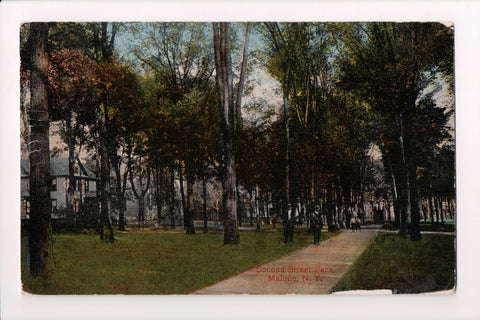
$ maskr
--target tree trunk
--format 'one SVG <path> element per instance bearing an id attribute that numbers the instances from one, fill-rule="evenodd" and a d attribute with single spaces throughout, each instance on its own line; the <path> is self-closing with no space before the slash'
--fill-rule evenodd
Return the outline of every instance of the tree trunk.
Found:
<path id="1" fill-rule="evenodd" d="M 418 200 L 418 186 L 416 174 L 416 165 L 413 165 L 414 161 L 411 160 L 410 168 L 409 168 L 411 172 L 409 176 L 410 182 L 409 184 L 411 188 L 410 199 L 410 203 L 411 209 L 410 207 L 411 219 L 410 224 L 411 240 L 421 240 L 420 223 L 420 214 Z"/>
<path id="2" fill-rule="evenodd" d="M 410 181 L 410 175 L 405 147 L 404 122 L 403 118 L 400 114 L 396 119 L 396 144 L 396 152 L 392 155 L 390 160 L 392 163 L 391 168 L 396 168 L 395 173 L 397 193 L 398 198 L 396 204 L 398 209 L 395 210 L 395 214 L 399 213 L 399 236 L 405 237 L 407 233 L 407 219 L 411 213 L 411 202 L 410 194 L 411 196 Z"/>
<path id="3" fill-rule="evenodd" d="M 120 161 L 117 160 L 119 159 L 115 159 L 114 166 L 115 167 L 116 183 L 117 207 L 119 215 L 119 230 L 121 231 L 125 231 L 126 222 L 125 220 L 126 202 L 125 197 L 122 186 L 122 177 L 121 172 Z M 125 182 L 127 173 L 128 175 L 128 170 L 124 175 L 123 179 L 124 183 L 123 185 L 125 185 L 126 181 Z"/>
<path id="4" fill-rule="evenodd" d="M 431 221 L 432 225 L 434 221 L 434 210 L 432 200 L 432 198 L 430 197 L 427 198 L 428 205 L 428 209 Z"/>
<path id="5" fill-rule="evenodd" d="M 426 199 L 423 199 L 422 208 L 422 212 L 424 220 L 424 223 L 427 223 L 427 214 L 428 216 L 427 211 L 428 211 L 427 208 L 428 204 L 425 203 Z"/>
<path id="6" fill-rule="evenodd" d="M 66 133 L 68 136 L 68 159 L 69 173 L 67 191 L 67 206 L 68 214 L 76 217 L 76 213 L 74 211 L 73 200 L 74 202 L 74 190 L 76 189 L 75 170 L 75 154 L 74 156 L 75 143 L 72 130 L 72 126 L 71 115 L 67 115 L 65 123 L 66 127 Z"/>
<path id="7" fill-rule="evenodd" d="M 194 216 L 193 195 L 193 191 L 194 177 L 193 175 L 189 175 L 186 182 L 187 184 L 187 193 L 186 202 L 187 206 L 185 214 L 186 229 L 186 233 L 187 235 L 191 235 L 195 234 L 194 221 Z"/>
<path id="8" fill-rule="evenodd" d="M 391 214 L 392 210 L 395 210 L 391 207 L 393 207 L 393 204 L 389 202 L 388 203 L 388 207 L 387 211 L 388 210 L 387 214 L 388 218 L 388 222 L 391 222 Z"/>
<path id="9" fill-rule="evenodd" d="M 170 227 L 173 231 L 175 228 L 175 207 L 176 203 L 175 190 L 175 172 L 173 168 L 170 171 L 170 184 L 169 190 L 170 196 L 169 205 L 170 223 Z"/>
<path id="10" fill-rule="evenodd" d="M 255 195 L 254 201 L 254 205 L 256 217 L 256 224 L 257 230 L 260 230 L 261 225 L 260 224 L 260 213 L 259 198 L 258 185 L 256 185 L 255 188 L 254 197 Z"/>
<path id="11" fill-rule="evenodd" d="M 186 200 L 184 186 L 184 179 L 182 170 L 180 167 L 179 172 L 180 187 L 181 201 L 181 205 L 183 216 L 184 224 L 183 222 L 184 228 L 185 231 L 187 228 L 187 221 L 188 215 L 186 211 L 187 211 L 186 204 Z"/>
<path id="12" fill-rule="evenodd" d="M 155 200 L 157 204 L 157 216 L 158 226 L 161 227 L 164 222 L 162 218 L 163 204 L 167 205 L 167 192 L 166 192 L 168 184 L 167 172 L 166 168 L 160 169 L 157 167 L 156 171 L 157 173 L 156 192 Z M 163 193 L 161 188 L 163 188 Z"/>
<path id="13" fill-rule="evenodd" d="M 234 127 L 235 113 L 232 94 L 232 75 L 229 46 L 229 23 L 213 23 L 213 32 L 215 55 L 216 77 L 221 113 L 221 128 L 223 144 L 223 173 L 222 177 L 223 197 L 224 223 L 224 244 L 235 244 L 239 243 L 239 236 L 237 222 L 236 193 L 235 192 L 236 180 L 234 146 Z"/>
<path id="14" fill-rule="evenodd" d="M 444 223 L 444 211 L 443 204 L 443 200 L 440 196 L 439 200 L 437 200 L 438 205 L 440 213 L 440 218 L 442 223 Z"/>
<path id="15" fill-rule="evenodd" d="M 140 167 L 138 178 L 139 186 L 138 190 L 135 186 L 132 166 L 130 166 L 130 182 L 132 190 L 138 202 L 138 228 L 145 228 L 145 197 L 147 193 L 150 186 L 151 172 L 149 168 L 145 171 L 147 180 L 147 181 L 143 189 L 142 175 L 142 171 Z M 139 162 L 139 166 L 142 166 L 142 162 L 140 157 Z M 129 162 L 131 161 L 129 157 Z"/>
<path id="16" fill-rule="evenodd" d="M 333 193 L 332 186 L 328 184 L 326 191 L 326 193 L 327 197 L 325 206 L 326 212 L 327 225 L 328 225 L 329 232 L 334 231 L 334 212 L 333 197 Z"/>
<path id="17" fill-rule="evenodd" d="M 105 241 L 112 242 L 114 241 L 114 235 L 110 217 L 110 170 L 108 152 L 108 142 L 107 126 L 106 122 L 108 121 L 108 107 L 104 104 L 104 113 L 100 122 L 100 185 L 100 201 L 101 205 L 100 212 L 100 238 Z M 108 235 L 105 234 L 105 228 L 107 229 Z"/>
<path id="18" fill-rule="evenodd" d="M 138 229 L 144 228 L 145 224 L 145 206 L 144 199 L 140 198 L 138 198 Z"/>
<path id="19" fill-rule="evenodd" d="M 316 204 L 315 183 L 315 163 L 312 163 L 311 169 L 310 186 L 308 194 L 307 202 L 306 215 L 306 219 L 307 225 L 309 232 L 311 231 L 312 227 L 310 224 L 311 216 L 315 209 Z"/>
<path id="20" fill-rule="evenodd" d="M 99 146 L 100 168 L 99 194 L 100 210 L 99 214 L 100 228 L 100 238 L 105 241 L 114 242 L 114 234 L 110 216 L 110 199 L 111 195 L 110 190 L 110 161 L 109 154 L 110 148 L 108 116 L 108 92 L 102 97 L 104 109 L 103 115 L 100 116 L 99 123 L 100 131 L 99 135 L 100 141 Z M 107 32 L 108 22 L 103 22 L 100 24 L 101 30 L 100 35 L 97 29 L 95 29 L 95 39 L 94 44 L 96 45 L 94 49 L 97 62 L 102 60 L 106 61 L 112 58 L 113 48 L 116 31 L 116 25 L 112 24 L 112 29 L 110 41 L 107 41 Z M 109 234 L 105 237 L 105 227 Z"/>
<path id="21" fill-rule="evenodd" d="M 48 35 L 48 27 L 46 23 L 30 23 L 30 37 L 32 48 L 30 82 L 31 105 L 30 112 L 30 144 L 29 148 L 30 170 L 30 199 L 29 240 L 30 272 L 33 277 L 45 277 L 48 273 L 47 262 L 49 246 L 51 202 L 50 197 L 50 183 L 49 167 L 50 163 L 49 146 L 49 122 L 46 87 L 48 62 L 46 47 L 46 43 Z"/>
<path id="22" fill-rule="evenodd" d="M 253 190 L 252 189 L 251 196 L 250 211 L 250 226 L 253 226 L 253 219 L 255 208 L 255 199 L 254 195 L 255 191 Z"/>
<path id="23" fill-rule="evenodd" d="M 449 218 L 452 219 L 454 219 L 455 211 L 455 205 L 454 200 L 450 199 L 448 201 L 449 214 Z"/>
<path id="24" fill-rule="evenodd" d="M 271 225 L 270 224 L 270 212 L 269 208 L 268 204 L 269 205 L 268 201 L 265 201 L 264 199 L 264 209 L 267 220 L 267 224 Z"/>
<path id="25" fill-rule="evenodd" d="M 400 216 L 401 216 L 399 207 L 400 207 L 399 201 L 399 197 L 397 183 L 395 173 L 393 172 L 393 168 L 391 168 L 391 164 L 389 164 L 391 173 L 392 185 L 393 205 L 394 218 L 395 224 L 395 228 L 398 228 L 400 225 Z"/>
<path id="26" fill-rule="evenodd" d="M 291 160 L 290 153 L 291 149 L 290 126 L 291 121 L 290 120 L 290 113 L 288 99 L 288 93 L 287 88 L 283 88 L 283 99 L 284 103 L 283 105 L 284 109 L 285 133 L 286 144 L 285 157 L 285 207 L 284 209 L 286 213 L 290 204 L 290 173 L 291 169 L 290 164 Z M 286 84 L 283 85 L 286 86 Z"/>
<path id="27" fill-rule="evenodd" d="M 163 180 L 162 177 L 162 173 L 158 167 L 157 167 L 155 171 L 155 175 L 156 179 L 155 184 L 155 201 L 157 209 L 157 220 L 158 226 L 161 226 L 162 214 L 162 202 L 161 189 L 160 187 Z"/>
<path id="28" fill-rule="evenodd" d="M 401 186 L 400 199 L 401 206 L 400 213 L 400 232 L 401 236 L 406 235 L 407 223 L 407 218 L 410 214 L 410 193 L 409 176 L 408 169 L 406 166 L 405 154 L 404 149 L 403 137 L 400 135 L 400 144 L 402 152 L 402 168 L 404 176 L 402 177 L 404 182 Z"/>
<path id="29" fill-rule="evenodd" d="M 203 209 L 204 227 L 204 233 L 207 233 L 208 231 L 208 224 L 207 205 L 207 192 L 206 177 L 204 176 L 202 180 L 202 184 L 203 194 L 202 192 L 203 200 Z"/>
<path id="30" fill-rule="evenodd" d="M 239 200 L 240 190 L 239 192 L 240 188 L 238 181 L 238 179 L 235 187 L 235 191 L 237 196 L 236 207 L 237 205 L 237 215 L 238 225 L 241 227 L 243 217 L 242 215 L 242 211 L 241 204 Z"/>
<path id="31" fill-rule="evenodd" d="M 409 140 L 407 141 L 408 136 L 406 136 L 404 131 L 406 126 L 408 125 L 408 118 L 407 116 L 406 124 L 402 125 L 401 129 L 402 143 L 403 161 L 406 166 L 405 170 L 407 174 L 406 178 L 407 180 L 407 215 L 410 216 L 410 235 L 412 240 L 421 240 L 420 223 L 420 214 L 418 200 L 418 193 L 417 170 L 415 154 L 412 150 L 412 144 Z"/>

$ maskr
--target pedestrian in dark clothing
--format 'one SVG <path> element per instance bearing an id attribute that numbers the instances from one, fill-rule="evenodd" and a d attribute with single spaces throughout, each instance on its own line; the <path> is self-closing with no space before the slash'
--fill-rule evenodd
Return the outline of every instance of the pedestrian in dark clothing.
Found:
<path id="1" fill-rule="evenodd" d="M 312 214 L 313 218 L 312 221 L 314 237 L 314 245 L 318 245 L 320 241 L 321 234 L 321 230 L 323 226 L 322 219 L 318 208 L 317 206 L 313 215 Z"/>
<path id="2" fill-rule="evenodd" d="M 361 229 L 361 224 L 360 219 L 356 218 L 355 223 L 356 221 L 356 228 L 359 232 Z"/>
<path id="3" fill-rule="evenodd" d="M 313 227 L 314 239 L 313 243 L 315 244 L 313 245 L 317 245 L 319 244 L 320 234 L 320 229 L 317 216 L 316 218 L 315 216 Z"/>
<path id="4" fill-rule="evenodd" d="M 360 231 L 361 227 L 360 226 L 360 219 L 357 217 L 352 217 L 351 220 L 352 221 L 351 224 L 353 231 Z"/>
<path id="5" fill-rule="evenodd" d="M 292 220 L 291 218 L 287 220 L 284 227 L 284 241 L 286 244 L 289 240 L 291 242 L 293 241 L 294 225 L 293 218 Z"/>

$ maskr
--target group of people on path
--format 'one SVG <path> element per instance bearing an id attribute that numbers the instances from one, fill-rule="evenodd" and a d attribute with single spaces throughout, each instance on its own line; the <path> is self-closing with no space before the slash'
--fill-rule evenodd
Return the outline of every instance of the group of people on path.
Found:
<path id="1" fill-rule="evenodd" d="M 321 231 L 323 227 L 323 222 L 319 206 L 316 206 L 315 209 L 310 218 L 310 229 L 313 233 L 314 237 L 313 242 L 314 245 L 318 245 L 320 241 L 321 235 Z M 285 243 L 293 241 L 294 227 L 294 219 L 290 217 L 284 224 L 284 241 Z M 353 231 L 360 231 L 360 218 L 353 216 L 350 221 L 350 225 Z"/>
<path id="2" fill-rule="evenodd" d="M 350 225 L 353 231 L 359 231 L 361 230 L 360 223 L 360 219 L 358 217 L 352 216 L 350 220 Z"/>
<path id="3" fill-rule="evenodd" d="M 313 232 L 314 236 L 314 245 L 318 245 L 320 241 L 321 232 L 322 226 L 323 228 L 323 223 L 319 207 L 317 205 L 314 212 L 310 218 L 310 227 Z M 284 241 L 285 243 L 293 241 L 294 227 L 294 222 L 293 218 L 289 218 L 284 225 Z"/>

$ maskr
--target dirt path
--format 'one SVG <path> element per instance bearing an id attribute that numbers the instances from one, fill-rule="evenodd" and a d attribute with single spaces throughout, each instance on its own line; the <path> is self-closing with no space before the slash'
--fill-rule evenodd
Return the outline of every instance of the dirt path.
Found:
<path id="1" fill-rule="evenodd" d="M 377 233 L 378 229 L 365 229 L 359 232 L 354 232 L 350 230 L 346 230 L 339 235 L 322 242 L 316 246 L 312 245 L 303 249 L 299 250 L 281 258 L 250 269 L 238 275 L 197 291 L 193 294 L 328 294 L 330 291 L 346 272 L 349 267 L 367 246 L 370 239 Z"/>

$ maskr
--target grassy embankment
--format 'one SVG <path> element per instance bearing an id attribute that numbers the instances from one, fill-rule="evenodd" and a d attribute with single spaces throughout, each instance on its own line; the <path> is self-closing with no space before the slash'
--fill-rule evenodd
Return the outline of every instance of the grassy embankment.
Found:
<path id="1" fill-rule="evenodd" d="M 45 281 L 33 280 L 28 274 L 24 249 L 22 244 L 22 283 L 25 291 L 38 294 L 184 294 L 214 283 L 247 269 L 294 251 L 312 243 L 314 237 L 303 231 L 296 232 L 293 243 L 283 244 L 283 232 L 241 232 L 240 236 L 241 242 L 238 246 L 222 245 L 223 235 L 218 233 L 198 234 L 189 237 L 180 232 L 147 231 L 143 232 L 134 231 L 116 234 L 117 241 L 111 244 L 101 242 L 97 234 L 53 234 L 54 261 L 49 279 Z M 322 240 L 332 236 L 328 233 L 322 233 Z"/>
<path id="2" fill-rule="evenodd" d="M 456 257 L 455 250 L 455 239 L 454 235 L 428 234 L 422 235 L 422 241 L 412 241 L 407 238 L 400 238 L 397 234 L 387 233 L 379 233 L 372 241 L 368 247 L 351 267 L 332 291 L 390 289 L 397 293 L 418 293 L 452 289 L 455 284 Z"/>

